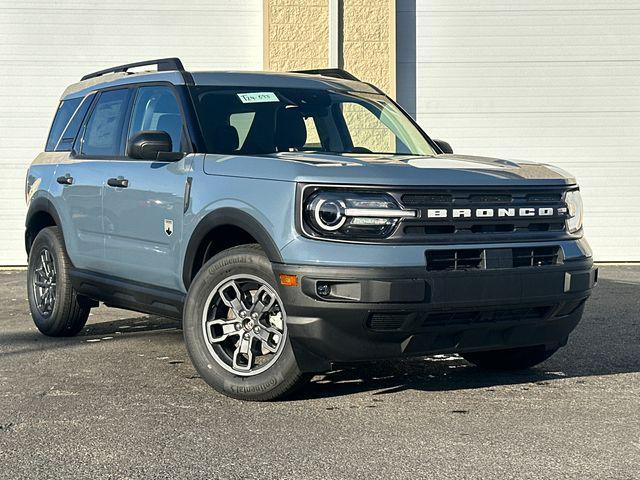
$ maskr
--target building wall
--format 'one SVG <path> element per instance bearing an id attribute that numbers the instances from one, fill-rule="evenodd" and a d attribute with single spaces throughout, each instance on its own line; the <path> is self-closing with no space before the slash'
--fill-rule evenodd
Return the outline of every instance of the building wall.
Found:
<path id="1" fill-rule="evenodd" d="M 263 65 L 265 70 L 280 71 L 319 68 L 327 67 L 329 54 L 329 7 L 328 0 L 264 0 L 264 37 L 263 44 L 264 54 Z"/>
<path id="2" fill-rule="evenodd" d="M 395 71 L 396 67 L 395 42 L 395 0 L 343 0 L 342 5 L 342 67 L 364 81 L 372 83 L 380 88 L 392 97 L 395 97 Z"/>
<path id="3" fill-rule="evenodd" d="M 395 97 L 395 0 L 345 0 L 342 4 L 342 29 L 341 33 L 342 47 L 342 67 L 362 80 L 374 84 L 391 96 Z M 371 113 L 355 105 L 351 108 L 345 108 L 344 114 L 349 125 L 361 125 L 361 129 L 353 129 L 358 131 L 358 138 L 353 138 L 354 146 L 365 146 L 374 151 L 394 151 L 394 136 L 384 125 L 372 119 Z"/>
<path id="4" fill-rule="evenodd" d="M 393 97 L 395 93 L 395 0 L 345 0 L 334 2 L 338 9 L 336 18 L 331 17 L 329 0 L 264 0 L 264 69 L 279 71 L 325 68 L 329 66 L 330 49 L 330 22 L 338 20 L 338 41 L 334 43 L 338 48 L 338 65 L 363 80 L 375 84 Z M 394 136 L 379 123 L 373 120 L 370 113 L 357 105 L 345 106 L 344 112 L 349 125 L 360 125 L 358 138 L 353 138 L 354 145 L 372 148 L 377 151 L 390 151 L 393 147 Z"/>
<path id="5" fill-rule="evenodd" d="M 549 163 L 571 172 L 580 184 L 585 207 L 585 231 L 598 261 L 640 261 L 640 111 L 640 10 L 638 0 L 594 0 L 587 2 L 571 0 L 494 0 L 483 2 L 472 0 L 398 0 L 398 75 L 400 101 L 432 137 L 449 141 L 456 153 Z"/>
<path id="6" fill-rule="evenodd" d="M 195 70 L 212 69 L 260 70 L 262 66 L 262 0 L 197 0 L 181 5 L 174 0 L 93 0 L 54 2 L 46 0 L 30 0 L 26 2 L 0 0 L 0 153 L 3 174 L 0 180 L 0 265 L 23 265 L 27 262 L 24 247 L 24 229 L 25 209 L 24 186 L 26 170 L 29 164 L 42 149 L 61 94 L 67 85 L 78 81 L 84 74 L 111 66 L 141 60 L 176 56 L 181 58 L 186 68 Z"/>

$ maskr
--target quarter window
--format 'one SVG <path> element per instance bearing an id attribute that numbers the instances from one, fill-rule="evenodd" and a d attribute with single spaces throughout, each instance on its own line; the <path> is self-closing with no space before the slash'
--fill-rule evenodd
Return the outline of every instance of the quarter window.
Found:
<path id="1" fill-rule="evenodd" d="M 82 100 L 82 98 L 75 98 L 73 99 L 65 100 L 60 103 L 53 122 L 45 148 L 45 151 L 54 151 L 60 139 L 62 134 Z"/>
<path id="2" fill-rule="evenodd" d="M 101 93 L 87 123 L 81 149 L 82 155 L 95 156 L 121 156 L 122 130 L 130 93 L 128 89 L 106 90 Z"/>
<path id="3" fill-rule="evenodd" d="M 172 152 L 178 152 L 183 151 L 183 140 L 184 124 L 178 102 L 171 88 L 162 86 L 140 87 L 134 104 L 132 120 L 129 131 L 129 139 L 137 133 L 141 131 L 155 130 L 165 131 L 170 135 L 172 142 Z"/>

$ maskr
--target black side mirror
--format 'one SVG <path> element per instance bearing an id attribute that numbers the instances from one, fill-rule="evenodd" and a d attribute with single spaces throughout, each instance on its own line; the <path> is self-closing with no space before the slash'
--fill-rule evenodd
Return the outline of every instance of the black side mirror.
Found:
<path id="1" fill-rule="evenodd" d="M 170 136 L 167 132 L 159 130 L 138 131 L 130 140 L 127 146 L 127 155 L 132 158 L 136 159 L 147 160 L 174 161 L 179 160 L 185 156 L 180 152 L 172 152 L 172 141 Z"/>
<path id="2" fill-rule="evenodd" d="M 444 154 L 453 154 L 453 150 L 451 146 L 448 142 L 441 140 L 433 139 L 436 144 Z"/>

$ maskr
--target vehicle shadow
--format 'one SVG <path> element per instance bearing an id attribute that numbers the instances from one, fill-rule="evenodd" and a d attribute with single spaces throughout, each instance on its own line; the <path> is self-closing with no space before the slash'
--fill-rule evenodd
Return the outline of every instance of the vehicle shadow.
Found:
<path id="1" fill-rule="evenodd" d="M 22 355 L 45 350 L 62 349 L 70 349 L 93 339 L 99 339 L 103 337 L 116 337 L 129 338 L 133 335 L 157 331 L 174 331 L 178 334 L 177 341 L 182 341 L 181 322 L 178 320 L 155 316 L 138 316 L 100 322 L 92 319 L 79 334 L 73 337 L 47 337 L 34 329 L 0 333 L 0 343 L 7 347 L 0 355 L 5 358 Z"/>
<path id="2" fill-rule="evenodd" d="M 456 355 L 444 355 L 343 366 L 325 374 L 317 376 L 306 386 L 290 398 L 291 401 L 340 396 L 371 391 L 376 396 L 407 390 L 432 391 L 489 388 L 502 385 L 515 385 L 540 382 L 548 383 L 561 378 L 574 378 L 635 372 L 640 372 L 640 280 L 626 281 L 603 279 L 601 274 L 601 280 L 587 306 L 583 319 L 571 336 L 568 345 L 538 367 L 527 371 L 511 372 L 496 372 L 484 371 L 471 365 Z M 0 342 L 7 348 L 2 348 L 2 357 L 27 354 L 45 349 L 68 349 L 77 347 L 89 340 L 109 336 L 126 339 L 152 332 L 166 331 L 177 342 L 182 342 L 181 321 L 155 316 L 136 316 L 118 319 L 112 310 L 97 310 L 86 327 L 76 338 L 50 338 L 42 335 L 34 329 L 2 332 Z M 107 317 L 105 321 L 100 321 L 102 316 Z"/>
<path id="3" fill-rule="evenodd" d="M 574 378 L 635 372 L 640 372 L 640 282 L 602 279 L 588 302 L 583 319 L 571 336 L 567 345 L 547 361 L 530 370 L 511 372 L 482 371 L 456 355 L 446 355 L 346 366 L 316 377 L 311 383 L 291 397 L 291 401 L 340 396 L 371 391 L 376 396 L 407 390 L 433 391 L 490 388 L 502 385 L 514 385 L 530 383 L 547 384 L 561 378 Z"/>

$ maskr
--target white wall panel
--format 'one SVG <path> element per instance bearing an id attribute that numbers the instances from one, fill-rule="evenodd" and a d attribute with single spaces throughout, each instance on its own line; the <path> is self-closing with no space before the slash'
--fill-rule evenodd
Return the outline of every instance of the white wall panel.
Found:
<path id="1" fill-rule="evenodd" d="M 198 0 L 187 2 L 172 0 L 103 0 L 73 1 L 30 0 L 24 1 L 0 0 L 0 157 L 2 164 L 0 180 L 0 265 L 26 264 L 23 240 L 24 225 L 24 176 L 29 163 L 42 148 L 60 95 L 66 86 L 79 80 L 82 75 L 114 65 L 148 59 L 175 56 L 180 57 L 188 70 L 221 69 L 258 70 L 262 68 L 262 2 L 258 0 Z"/>
<path id="2" fill-rule="evenodd" d="M 398 98 L 432 136 L 450 141 L 456 152 L 553 163 L 573 173 L 581 184 L 586 210 L 586 232 L 599 261 L 640 261 L 640 145 L 640 3 L 636 0 L 511 0 L 460 1 L 434 0 L 398 0 Z"/>

